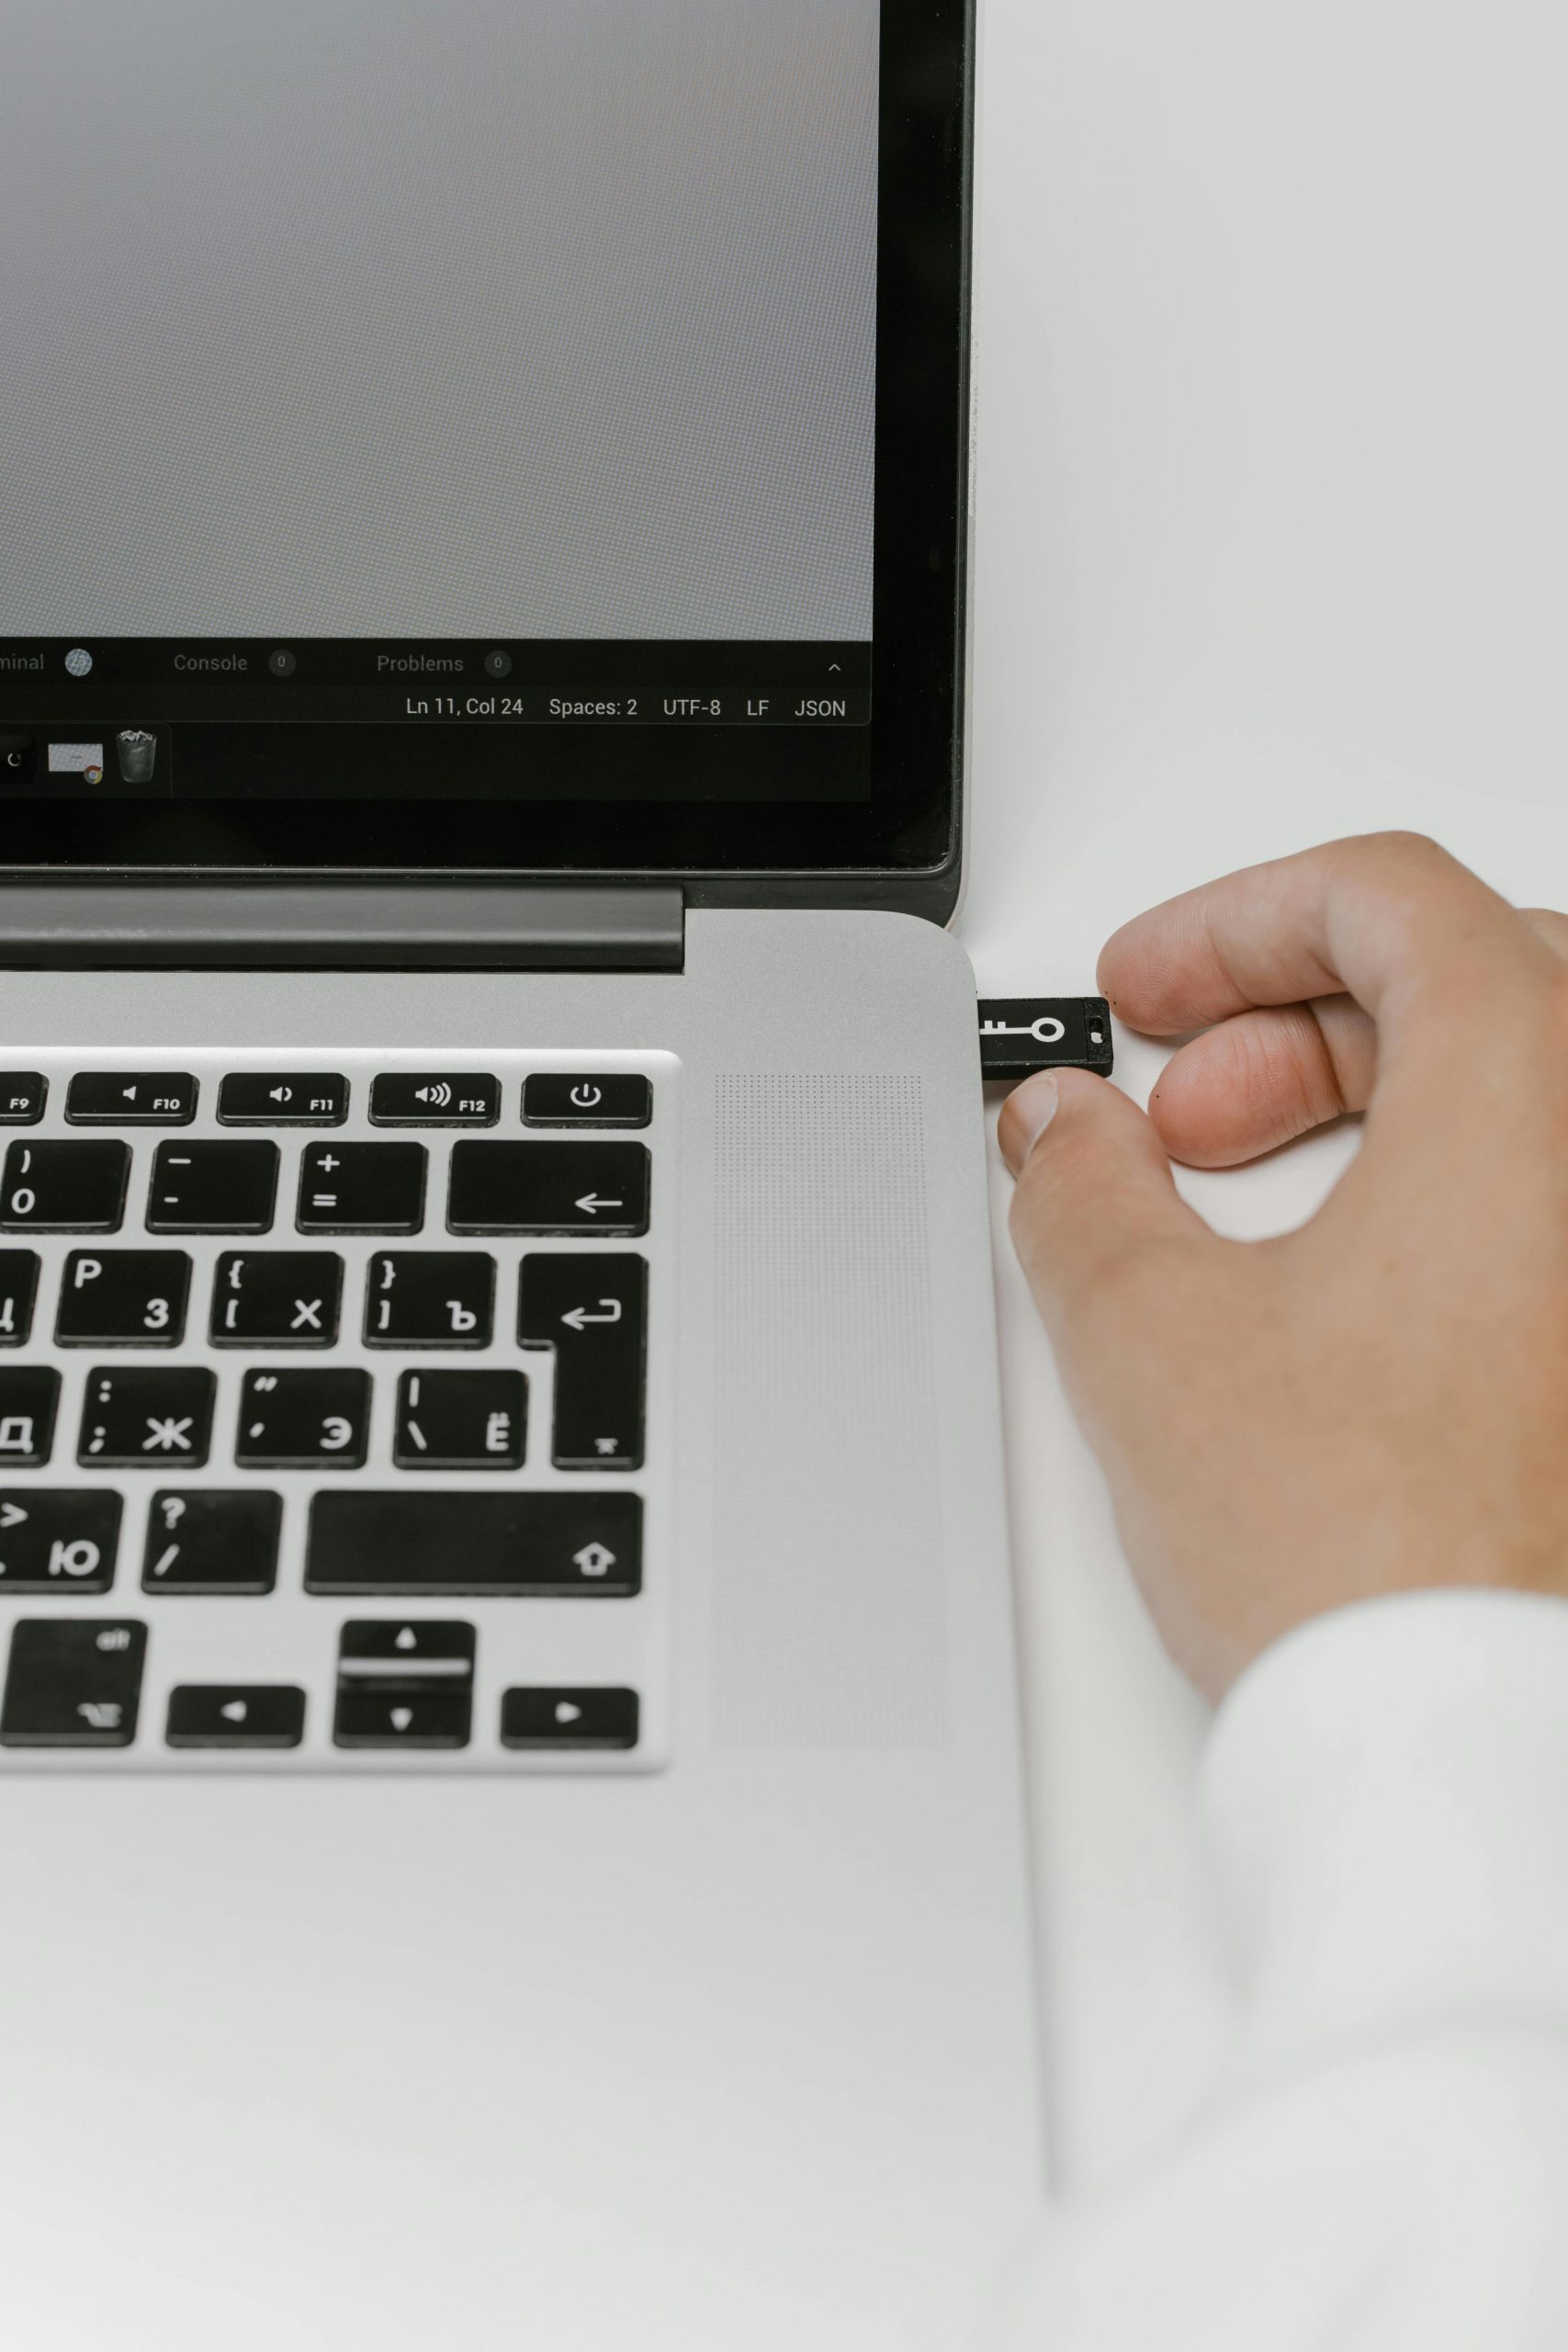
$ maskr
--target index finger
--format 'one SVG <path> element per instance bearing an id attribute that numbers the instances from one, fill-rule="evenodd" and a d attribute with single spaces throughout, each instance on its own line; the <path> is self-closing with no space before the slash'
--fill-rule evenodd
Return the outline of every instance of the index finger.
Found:
<path id="1" fill-rule="evenodd" d="M 1347 839 L 1238 872 L 1168 901 L 1135 919 L 1113 935 L 1100 957 L 1100 985 L 1120 1019 L 1151 1035 L 1179 1035 L 1256 1007 L 1285 1005 L 1347 991 L 1384 1026 L 1436 992 L 1451 1001 L 1460 987 L 1483 990 L 1490 1001 L 1502 975 L 1546 951 L 1507 902 L 1432 841 L 1412 834 L 1385 833 Z"/>

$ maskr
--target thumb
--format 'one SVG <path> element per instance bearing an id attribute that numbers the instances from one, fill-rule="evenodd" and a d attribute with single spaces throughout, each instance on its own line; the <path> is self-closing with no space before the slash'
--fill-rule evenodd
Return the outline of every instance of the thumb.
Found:
<path id="1" fill-rule="evenodd" d="M 1013 1240 L 1045 1322 L 1071 1354 L 1081 1341 L 1092 1345 L 1102 1305 L 1149 1281 L 1162 1283 L 1181 1266 L 1198 1272 L 1208 1253 L 1223 1254 L 1224 1246 L 1177 1192 L 1167 1150 L 1145 1113 L 1110 1083 L 1085 1071 L 1039 1074 L 1016 1090 L 1002 1108 L 998 1144 L 1018 1182 L 1010 1220 Z"/>

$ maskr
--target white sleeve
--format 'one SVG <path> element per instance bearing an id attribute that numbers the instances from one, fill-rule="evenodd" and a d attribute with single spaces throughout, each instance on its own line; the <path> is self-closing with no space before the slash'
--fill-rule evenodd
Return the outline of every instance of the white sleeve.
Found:
<path id="1" fill-rule="evenodd" d="M 1060 2206 L 1023 2262 L 987 2345 L 1002 2352 L 1539 2352 L 1568 2346 L 1568 1601 L 1470 1590 L 1366 1602 L 1316 1621 L 1279 1644 L 1243 1676 L 1215 1719 L 1200 1795 L 1241 1988 L 1242 2013 L 1216 2085 L 1181 2139 L 1110 2192 Z"/>

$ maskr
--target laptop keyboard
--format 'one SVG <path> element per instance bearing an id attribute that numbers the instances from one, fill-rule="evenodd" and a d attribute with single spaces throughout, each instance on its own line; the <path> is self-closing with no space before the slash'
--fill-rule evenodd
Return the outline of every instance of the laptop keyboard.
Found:
<path id="1" fill-rule="evenodd" d="M 0 1081 L 0 1769 L 626 1770 L 665 1761 L 670 1476 L 668 1334 L 649 1322 L 669 1287 L 678 1067 L 672 1057 L 510 1052 L 437 1064 L 434 1057 L 333 1054 L 319 1070 L 259 1055 L 184 1055 L 167 1070 L 35 1054 Z"/>

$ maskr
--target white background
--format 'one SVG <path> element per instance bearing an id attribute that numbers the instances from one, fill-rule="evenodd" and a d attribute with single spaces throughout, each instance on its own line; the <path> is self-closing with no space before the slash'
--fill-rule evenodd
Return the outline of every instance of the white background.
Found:
<path id="1" fill-rule="evenodd" d="M 972 869 L 961 931 L 987 989 L 1087 989 L 1104 934 L 1140 907 L 1226 868 L 1343 832 L 1399 824 L 1431 831 L 1516 899 L 1568 903 L 1568 12 L 1560 0 L 984 0 L 978 296 L 980 415 Z M 1153 2143 L 1192 2105 L 1224 2027 L 1228 1989 L 1190 1824 L 1190 1788 L 1206 1716 L 1157 1652 L 1121 1564 L 1093 1465 L 1069 1421 L 998 1218 L 1014 1514 L 1026 1613 L 1054 2132 L 1064 2182 L 1099 2179 Z M 1251 1172 L 1191 1181 L 1191 1195 L 1231 1232 L 1276 1229 L 1307 1214 L 1353 1140 L 1335 1135 Z M 1118 1076 L 1142 1100 L 1160 1057 L 1122 1039 Z"/>

